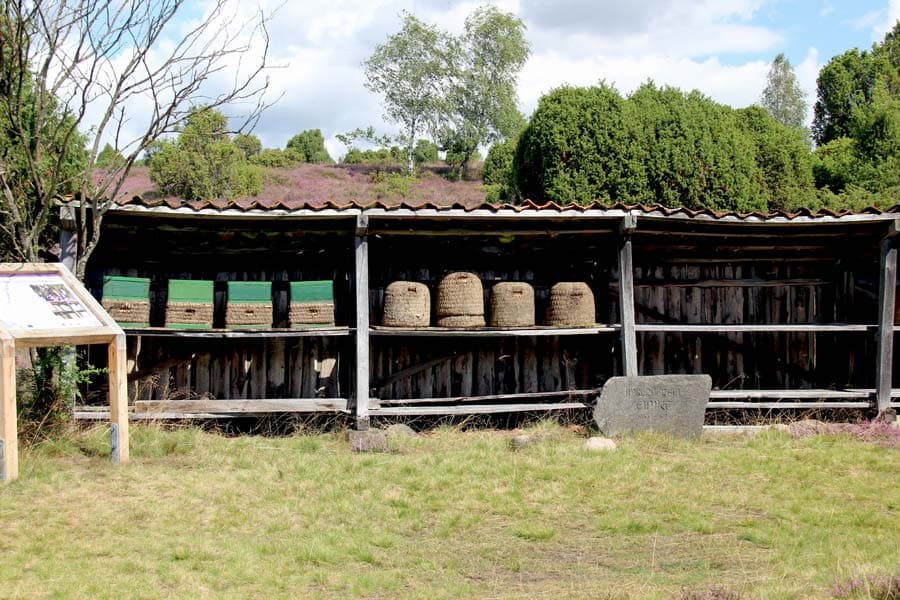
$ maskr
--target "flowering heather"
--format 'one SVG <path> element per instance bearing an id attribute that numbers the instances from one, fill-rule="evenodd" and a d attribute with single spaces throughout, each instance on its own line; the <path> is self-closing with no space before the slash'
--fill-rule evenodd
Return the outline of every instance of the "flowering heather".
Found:
<path id="1" fill-rule="evenodd" d="M 900 600 L 900 575 L 870 575 L 855 576 L 843 583 L 836 583 L 832 591 L 834 598 L 870 598 L 876 600 Z"/>
<path id="2" fill-rule="evenodd" d="M 240 206 L 253 202 L 265 206 L 273 206 L 279 203 L 293 207 L 318 207 L 331 203 L 343 205 L 353 202 L 364 205 L 379 202 L 384 204 L 417 206 L 423 204 L 477 206 L 485 202 L 485 193 L 481 181 L 450 181 L 428 170 L 404 186 L 391 186 L 379 181 L 370 168 L 361 167 L 303 164 L 293 168 L 269 169 L 264 177 L 263 189 L 259 195 L 251 198 L 236 198 L 233 203 Z M 149 177 L 149 171 L 145 166 L 133 169 L 124 184 L 116 201 L 123 203 L 137 197 L 152 203 L 163 201 L 171 205 L 176 198 L 162 197 Z M 219 206 L 225 203 L 217 201 L 213 205 Z"/>
<path id="3" fill-rule="evenodd" d="M 814 420 L 802 420 L 789 424 L 788 429 L 793 438 L 801 438 L 816 435 L 847 435 L 864 442 L 871 443 L 888 448 L 900 448 L 900 428 L 895 424 L 885 420 L 876 420 L 858 423 L 830 423 Z"/>

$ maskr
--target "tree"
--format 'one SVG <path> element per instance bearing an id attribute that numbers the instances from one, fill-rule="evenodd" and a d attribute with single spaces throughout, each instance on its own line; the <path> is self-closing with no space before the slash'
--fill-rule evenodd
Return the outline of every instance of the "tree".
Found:
<path id="1" fill-rule="evenodd" d="M 260 176 L 253 177 L 252 171 L 244 161 L 244 152 L 229 138 L 227 118 L 221 112 L 202 106 L 189 114 L 178 138 L 173 142 L 162 142 L 150 160 L 150 176 L 164 194 L 178 196 L 188 200 L 202 199 L 229 198 L 255 194 L 260 191 L 261 181 Z"/>
<path id="2" fill-rule="evenodd" d="M 659 88 L 647 82 L 625 99 L 605 83 L 591 88 L 560 88 L 542 97 L 517 146 L 513 163 L 514 179 L 523 197 L 566 204 L 594 201 L 660 204 L 670 207 L 704 208 L 744 212 L 796 206 L 814 195 L 809 154 L 800 133 L 778 123 L 760 107 L 738 111 L 714 102 L 697 91 L 686 93 L 671 87 Z"/>
<path id="3" fill-rule="evenodd" d="M 762 93 L 760 103 L 776 121 L 786 126 L 801 132 L 807 132 L 805 124 L 806 120 L 807 103 L 805 98 L 805 94 L 799 84 L 790 62 L 783 53 L 779 53 L 773 61 L 767 76 L 767 84 Z"/>
<path id="4" fill-rule="evenodd" d="M 858 121 L 861 111 L 865 111 L 878 97 L 900 98 L 900 22 L 898 22 L 881 43 L 875 43 L 870 51 L 861 51 L 855 48 L 833 58 L 822 68 L 817 79 L 817 99 L 814 109 L 813 133 L 816 144 L 820 146 L 843 136 L 859 138 Z"/>
<path id="5" fill-rule="evenodd" d="M 237 146 L 241 151 L 245 160 L 249 160 L 259 155 L 262 151 L 262 144 L 260 140 L 256 135 L 250 134 L 238 134 L 232 140 L 235 146 Z"/>
<path id="6" fill-rule="evenodd" d="M 530 50 L 524 34 L 525 24 L 512 13 L 505 13 L 492 6 L 478 8 L 466 18 L 463 36 L 451 44 L 449 71 L 450 79 L 448 98 L 448 124 L 440 133 L 442 149 L 448 152 L 448 157 L 455 157 L 461 176 L 465 176 L 470 161 L 480 146 L 517 135 L 524 126 L 524 119 L 516 106 L 516 86 L 518 74 L 528 58 Z"/>
<path id="7" fill-rule="evenodd" d="M 125 161 L 124 157 L 107 142 L 98 154 L 96 159 L 95 166 L 100 169 L 105 169 L 114 168 Z"/>
<path id="8" fill-rule="evenodd" d="M 71 116 L 65 114 L 57 97 L 48 91 L 40 90 L 26 65 L 16 59 L 21 49 L 16 46 L 15 24 L 6 13 L 0 13 L 0 192 L 2 196 L 0 203 L 0 249 L 4 261 L 37 261 L 52 243 L 54 234 L 52 204 L 46 200 L 77 191 L 80 174 L 87 168 L 88 160 L 84 147 L 85 141 Z"/>
<path id="9" fill-rule="evenodd" d="M 767 199 L 767 210 L 787 210 L 791 211 L 810 206 L 814 203 L 815 190 L 812 165 L 813 161 L 805 129 L 801 130 L 783 124 L 760 106 L 752 106 L 736 111 L 740 127 L 749 137 L 755 147 L 754 158 L 756 165 L 755 185 L 760 191 L 761 196 Z"/>
<path id="10" fill-rule="evenodd" d="M 267 68 L 267 15 L 248 19 L 239 13 L 239 4 L 226 0 L 211 0 L 201 18 L 182 18 L 194 5 L 184 0 L 140 3 L 106 0 L 72 3 L 37 0 L 5 3 L 0 27 L 4 42 L 0 64 L 0 83 L 5 101 L 1 103 L 8 142 L 21 150 L 27 181 L 19 183 L 7 157 L 0 166 L 0 185 L 17 253 L 31 258 L 57 196 L 70 186 L 78 198 L 76 275 L 83 278 L 87 261 L 98 244 L 103 216 L 113 203 L 133 165 L 158 137 L 171 132 L 190 113 L 194 98 L 202 97 L 206 107 L 215 108 L 234 102 L 252 102 L 243 124 L 251 125 L 266 106 L 261 99 L 268 85 L 262 77 Z M 86 160 L 74 180 L 68 170 L 43 167 L 56 149 L 74 142 L 80 129 L 88 130 Z M 90 168 L 106 142 L 125 159 L 95 173 Z M 223 91 L 215 91 L 211 79 L 228 68 L 230 85 Z M 18 185 L 27 187 L 32 194 L 27 207 L 10 191 Z M 150 99 L 149 108 L 138 108 L 135 103 Z"/>
<path id="11" fill-rule="evenodd" d="M 633 198 L 644 178 L 641 156 L 634 154 L 640 147 L 629 142 L 625 101 L 613 87 L 602 84 L 591 88 L 561 87 L 543 96 L 519 140 L 514 161 L 516 183 L 524 198 L 553 201 L 565 204 L 595 200 L 608 201 Z"/>
<path id="12" fill-rule="evenodd" d="M 446 96 L 446 70 L 449 41 L 447 35 L 405 12 L 401 31 L 388 37 L 387 41 L 377 46 L 374 52 L 363 64 L 365 71 L 367 89 L 383 96 L 385 120 L 398 124 L 401 130 L 398 140 L 406 147 L 407 174 L 412 174 L 414 169 L 413 153 L 416 140 L 423 131 L 435 132 L 439 125 Z"/>
<path id="13" fill-rule="evenodd" d="M 287 143 L 286 148 L 295 152 L 302 162 L 328 164 L 333 163 L 333 161 L 324 145 L 324 137 L 319 129 L 311 129 L 299 133 L 292 137 Z"/>

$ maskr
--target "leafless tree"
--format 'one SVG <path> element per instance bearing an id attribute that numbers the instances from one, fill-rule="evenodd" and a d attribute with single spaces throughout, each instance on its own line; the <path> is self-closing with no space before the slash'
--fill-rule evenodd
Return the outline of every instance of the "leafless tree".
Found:
<path id="1" fill-rule="evenodd" d="M 249 20 L 239 0 L 210 0 L 203 14 L 186 14 L 197 9 L 199 3 L 171 0 L 5 0 L 5 14 L 0 14 L 0 91 L 8 96 L 1 116 L 7 135 L 22 144 L 24 170 L 30 197 L 25 203 L 14 191 L 23 182 L 11 180 L 13 170 L 0 159 L 0 187 L 8 237 L 23 260 L 35 260 L 39 236 L 46 227 L 61 189 L 75 190 L 77 239 L 76 275 L 83 279 L 86 262 L 97 246 L 103 217 L 115 200 L 133 166 L 156 139 L 174 130 L 194 106 L 241 106 L 242 120 L 236 131 L 252 126 L 266 107 L 269 38 L 266 27 L 271 15 L 257 9 Z M 73 177 L 65 167 L 65 154 L 54 150 L 77 140 L 87 144 L 85 164 Z M 101 146 L 109 142 L 122 157 L 103 169 L 93 168 Z M 48 168 L 47 161 L 59 161 Z"/>

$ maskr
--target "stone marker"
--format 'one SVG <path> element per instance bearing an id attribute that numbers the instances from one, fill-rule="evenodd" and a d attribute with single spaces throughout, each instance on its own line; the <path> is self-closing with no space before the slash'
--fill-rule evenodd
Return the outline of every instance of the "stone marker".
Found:
<path id="1" fill-rule="evenodd" d="M 663 432 L 682 437 L 693 437 L 701 434 L 711 387 L 711 378 L 707 375 L 656 375 L 658 376 L 613 377 L 606 382 L 594 410 L 594 419 L 600 431 L 608 437 L 632 432 L 645 431 Z"/>

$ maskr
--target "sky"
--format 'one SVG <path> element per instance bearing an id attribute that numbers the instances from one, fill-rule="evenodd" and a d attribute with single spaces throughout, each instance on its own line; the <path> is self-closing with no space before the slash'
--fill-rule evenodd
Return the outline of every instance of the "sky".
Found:
<path id="1" fill-rule="evenodd" d="M 739 108 L 755 103 L 761 95 L 772 58 L 783 52 L 790 61 L 806 94 L 811 118 L 817 72 L 830 58 L 852 48 L 868 49 L 900 20 L 900 0 L 496 0 L 490 3 L 523 19 L 532 54 L 519 76 L 518 92 L 520 109 L 529 116 L 542 95 L 561 85 L 588 86 L 605 79 L 625 95 L 647 80 L 688 90 L 697 89 L 717 101 Z M 269 27 L 271 64 L 269 99 L 278 101 L 262 115 L 254 132 L 266 147 L 283 147 L 291 136 L 306 129 L 320 128 L 333 158 L 346 151 L 335 135 L 371 125 L 387 134 L 397 129 L 383 120 L 380 98 L 366 89 L 362 63 L 378 44 L 400 29 L 403 10 L 454 34 L 461 32 L 465 17 L 484 2 L 445 0 L 259 0 L 265 13 L 278 6 Z"/>

